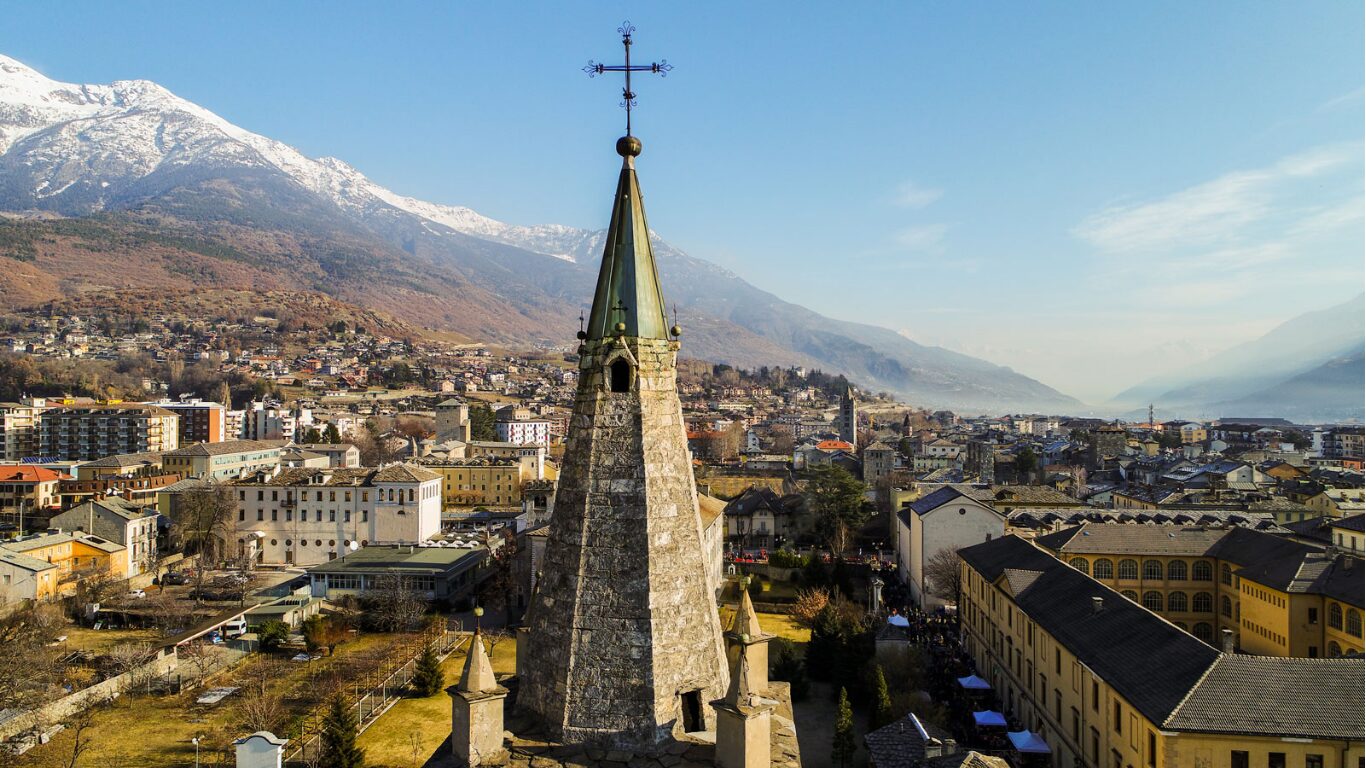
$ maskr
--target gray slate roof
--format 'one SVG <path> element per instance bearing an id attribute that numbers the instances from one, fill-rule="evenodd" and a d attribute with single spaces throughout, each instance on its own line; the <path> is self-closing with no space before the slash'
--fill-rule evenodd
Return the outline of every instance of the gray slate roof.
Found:
<path id="1" fill-rule="evenodd" d="M 1363 736 L 1363 674 L 1366 670 L 1366 662 L 1362 658 L 1316 659 L 1222 655 L 1164 725 L 1169 729 L 1220 733 L 1362 740 Z"/>
<path id="2" fill-rule="evenodd" d="M 990 582 L 1004 576 L 1011 582 L 1015 604 L 1150 720 L 1168 730 L 1361 738 L 1363 659 L 1304 659 L 1223 655 L 1174 625 L 1069 566 L 1028 541 L 1011 535 L 960 550 L 961 558 Z M 1014 591 L 1020 570 L 1039 572 L 1021 591 Z M 1102 597 L 1102 610 L 1094 612 L 1091 598 Z"/>

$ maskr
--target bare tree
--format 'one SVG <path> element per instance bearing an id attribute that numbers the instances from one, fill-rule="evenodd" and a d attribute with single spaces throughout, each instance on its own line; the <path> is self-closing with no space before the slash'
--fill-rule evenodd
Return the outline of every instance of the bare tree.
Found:
<path id="1" fill-rule="evenodd" d="M 955 604 L 960 603 L 960 569 L 961 559 L 954 549 L 945 547 L 939 550 L 926 560 L 923 566 L 927 592 L 941 599 L 951 601 Z"/>
<path id="2" fill-rule="evenodd" d="M 367 597 L 368 606 L 371 618 L 376 627 L 385 632 L 410 631 L 418 627 L 427 607 L 425 601 L 397 575 L 390 574 L 379 577 Z"/>
<path id="3" fill-rule="evenodd" d="M 805 627 L 811 627 L 822 610 L 831 602 L 831 592 L 825 588 L 812 588 L 799 591 L 795 601 L 790 609 L 790 614 L 797 623 Z"/>
<path id="4" fill-rule="evenodd" d="M 196 603 L 201 599 L 207 565 L 225 559 L 228 544 L 235 530 L 234 518 L 237 510 L 237 503 L 230 486 L 211 480 L 204 487 L 183 492 L 174 502 L 171 514 L 173 543 L 188 553 L 197 553 L 199 557 L 195 587 Z"/>
<path id="5" fill-rule="evenodd" d="M 146 683 L 152 674 L 144 668 L 156 657 L 156 650 L 147 645 L 129 644 L 120 644 L 111 649 L 105 657 L 110 671 L 117 675 L 129 675 L 127 688 L 130 699 L 135 695 L 138 687 Z"/>
<path id="6" fill-rule="evenodd" d="M 93 735 L 90 731 L 94 724 L 97 708 L 102 702 L 97 701 L 74 715 L 69 720 L 67 730 L 73 735 L 70 750 L 67 756 L 63 757 L 66 768 L 77 768 L 81 758 L 88 750 L 93 740 Z"/>
<path id="7" fill-rule="evenodd" d="M 163 636 L 170 636 L 187 627 L 193 619 L 193 608 L 189 603 L 181 601 L 163 593 L 146 598 L 146 607 L 155 627 L 160 631 Z"/>

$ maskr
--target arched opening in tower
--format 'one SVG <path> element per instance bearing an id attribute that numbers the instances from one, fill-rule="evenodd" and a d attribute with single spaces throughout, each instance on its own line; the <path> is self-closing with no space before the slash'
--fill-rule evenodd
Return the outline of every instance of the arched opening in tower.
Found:
<path id="1" fill-rule="evenodd" d="M 609 371 L 609 377 L 610 391 L 616 393 L 622 393 L 629 392 L 631 373 L 629 363 L 624 359 L 618 359 L 611 364 Z"/>

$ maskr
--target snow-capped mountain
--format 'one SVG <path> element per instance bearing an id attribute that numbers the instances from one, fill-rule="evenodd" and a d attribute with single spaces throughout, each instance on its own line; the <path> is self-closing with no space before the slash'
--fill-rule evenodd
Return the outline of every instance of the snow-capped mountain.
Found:
<path id="1" fill-rule="evenodd" d="M 337 158 L 309 158 L 282 142 L 248 131 L 152 82 L 138 80 L 91 86 L 56 82 L 10 58 L 0 56 L 0 212 L 42 211 L 69 217 L 89 217 L 83 229 L 31 223 L 42 235 L 19 235 L 29 246 L 8 274 L 26 300 L 127 283 L 126 268 L 136 265 L 139 282 L 172 287 L 194 286 L 308 289 L 390 312 L 405 320 L 505 343 L 571 339 L 577 316 L 590 300 L 603 232 L 555 225 L 518 226 L 492 220 L 468 208 L 421 201 L 384 188 Z M 1008 369 L 937 347 L 922 346 L 886 329 L 832 320 L 759 290 L 725 269 L 682 253 L 655 237 L 661 276 L 684 321 L 691 355 L 738 365 L 803 365 L 841 372 L 866 386 L 894 391 L 928 405 L 990 410 L 1075 408 L 1078 402 Z M 0 304 L 5 302 L 5 270 L 0 269 Z"/>
<path id="2" fill-rule="evenodd" d="M 310 159 L 284 143 L 247 131 L 147 80 L 117 81 L 109 85 L 76 85 L 52 80 L 10 58 L 0 55 L 0 155 L 13 149 L 28 160 L 35 201 L 69 197 L 71 206 L 54 199 L 56 209 L 103 210 L 119 197 L 124 188 L 157 171 L 180 166 L 260 166 L 279 170 L 310 191 L 325 196 L 344 210 L 360 213 L 373 210 L 375 206 L 389 206 L 458 232 L 573 261 L 600 237 L 599 233 L 560 225 L 518 226 L 495 221 L 468 208 L 431 203 L 400 195 L 376 184 L 338 158 Z"/>

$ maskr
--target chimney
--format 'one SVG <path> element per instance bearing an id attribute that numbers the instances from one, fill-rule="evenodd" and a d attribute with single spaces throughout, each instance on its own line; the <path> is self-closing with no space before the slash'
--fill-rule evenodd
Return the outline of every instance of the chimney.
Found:
<path id="1" fill-rule="evenodd" d="M 1222 651 L 1226 653 L 1233 653 L 1235 649 L 1234 646 L 1234 632 L 1230 629 L 1226 628 L 1221 631 L 1221 641 Z"/>
<path id="2" fill-rule="evenodd" d="M 1099 596 L 1092 596 L 1092 602 L 1093 614 L 1099 614 L 1103 609 L 1103 597 Z"/>

